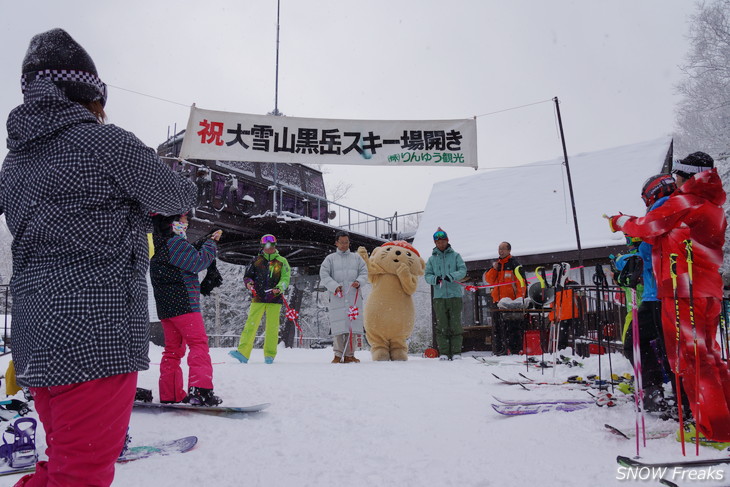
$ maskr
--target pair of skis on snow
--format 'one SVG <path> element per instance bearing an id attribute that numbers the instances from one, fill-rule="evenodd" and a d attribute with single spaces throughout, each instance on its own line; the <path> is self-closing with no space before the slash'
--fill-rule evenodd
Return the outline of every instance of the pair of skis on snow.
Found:
<path id="1" fill-rule="evenodd" d="M 491 404 L 492 408 L 498 413 L 507 416 L 517 416 L 539 414 L 557 411 L 570 412 L 581 410 L 589 407 L 594 404 L 593 400 L 569 399 L 546 399 L 524 400 L 515 400 L 503 399 L 493 396 L 500 404 Z"/>

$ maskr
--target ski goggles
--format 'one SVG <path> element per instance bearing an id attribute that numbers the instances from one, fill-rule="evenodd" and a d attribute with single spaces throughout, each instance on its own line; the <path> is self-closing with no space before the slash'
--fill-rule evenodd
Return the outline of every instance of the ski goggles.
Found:
<path id="1" fill-rule="evenodd" d="M 273 235 L 267 234 L 262 237 L 260 241 L 261 245 L 267 245 L 275 246 L 277 241 L 275 236 Z"/>
<path id="2" fill-rule="evenodd" d="M 446 232 L 442 231 L 438 231 L 433 234 L 433 240 L 435 241 L 443 239 L 448 239 Z"/>
<path id="3" fill-rule="evenodd" d="M 97 95 L 94 101 L 100 101 L 103 108 L 107 100 L 107 85 L 95 74 L 78 70 L 68 69 L 46 69 L 40 71 L 23 74 L 21 78 L 21 90 L 24 94 L 28 85 L 39 78 L 44 78 L 54 82 L 70 82 L 81 83 L 91 87 L 96 91 Z"/>

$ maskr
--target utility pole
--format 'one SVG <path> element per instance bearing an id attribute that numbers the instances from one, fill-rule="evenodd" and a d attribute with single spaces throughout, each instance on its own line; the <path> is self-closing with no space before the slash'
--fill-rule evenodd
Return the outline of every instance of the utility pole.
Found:
<path id="1" fill-rule="evenodd" d="M 280 0 L 277 0 L 277 16 L 276 39 L 276 57 L 275 80 L 275 104 L 274 109 L 269 115 L 280 116 L 284 115 L 278 110 L 278 93 L 279 71 L 279 46 L 280 42 L 279 38 L 280 24 Z"/>
<path id="2" fill-rule="evenodd" d="M 585 280 L 583 264 L 582 251 L 577 215 L 572 182 L 567 151 L 564 134 L 560 110 L 558 97 L 554 97 L 553 100 L 555 104 L 562 146 L 564 158 L 564 164 L 566 171 L 572 210 L 576 239 L 578 254 L 578 261 L 580 269 L 581 285 L 585 285 Z"/>

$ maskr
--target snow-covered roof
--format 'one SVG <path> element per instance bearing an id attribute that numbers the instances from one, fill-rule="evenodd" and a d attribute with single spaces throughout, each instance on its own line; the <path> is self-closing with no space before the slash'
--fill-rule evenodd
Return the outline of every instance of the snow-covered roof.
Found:
<path id="1" fill-rule="evenodd" d="M 575 250 L 577 246 L 566 173 L 562 158 L 509 168 L 481 171 L 473 175 L 434 184 L 413 244 L 427 259 L 433 247 L 432 235 L 439 226 L 446 231 L 453 247 L 467 262 L 496 258 L 499 242 L 509 241 L 516 256 Z M 640 195 L 642 186 L 647 178 L 661 171 L 671 143 L 670 136 L 655 140 L 588 153 L 569 155 L 569 161 L 582 249 L 619 245 L 624 241 L 622 233 L 612 234 L 602 214 L 615 214 L 620 212 L 641 216 L 646 211 Z"/>

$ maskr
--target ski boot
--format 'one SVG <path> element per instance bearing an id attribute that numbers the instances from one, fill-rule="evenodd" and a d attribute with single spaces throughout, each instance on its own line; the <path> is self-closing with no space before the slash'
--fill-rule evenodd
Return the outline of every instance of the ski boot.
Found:
<path id="1" fill-rule="evenodd" d="M 146 402 L 144 403 L 149 403 L 153 401 L 153 395 L 151 390 L 137 387 L 135 397 L 135 401 Z"/>
<path id="2" fill-rule="evenodd" d="M 730 442 L 723 442 L 709 439 L 705 437 L 705 435 L 697 431 L 694 422 L 689 422 L 684 424 L 684 442 L 690 444 L 695 444 L 698 433 L 699 435 L 699 444 L 705 446 L 711 447 L 720 450 L 730 450 Z M 677 431 L 676 436 L 676 441 L 681 442 L 681 436 L 680 431 Z"/>
<path id="3" fill-rule="evenodd" d="M 183 401 L 195 406 L 216 406 L 222 403 L 222 399 L 221 399 L 213 393 L 213 389 L 209 389 L 196 387 L 190 387 L 188 396 Z"/>
<path id="4" fill-rule="evenodd" d="M 664 396 L 664 392 L 662 386 L 649 386 L 644 392 L 644 398 L 643 400 L 644 410 L 648 412 L 663 412 L 668 410 L 669 406 Z"/>
<path id="5" fill-rule="evenodd" d="M 24 468 L 34 465 L 38 459 L 35 442 L 35 433 L 37 425 L 37 421 L 32 418 L 20 418 L 15 421 L 12 427 L 13 443 L 7 441 L 6 434 L 3 434 L 3 444 L 0 448 L 0 458 L 8 465 L 13 468 Z"/>
<path id="6" fill-rule="evenodd" d="M 237 350 L 233 350 L 228 352 L 228 354 L 237 360 L 241 363 L 245 363 L 244 364 L 248 362 L 248 358 L 246 357 Z"/>

